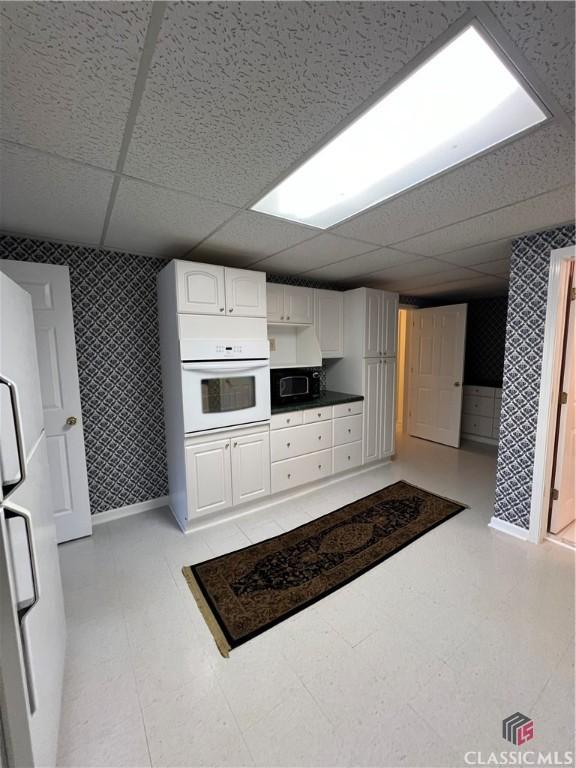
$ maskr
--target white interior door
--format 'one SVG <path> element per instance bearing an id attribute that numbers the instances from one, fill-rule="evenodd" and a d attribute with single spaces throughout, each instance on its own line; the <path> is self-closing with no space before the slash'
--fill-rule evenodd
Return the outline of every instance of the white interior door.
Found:
<path id="1" fill-rule="evenodd" d="M 575 302 L 571 301 L 569 305 L 569 315 L 568 319 L 562 385 L 562 391 L 565 395 L 565 401 L 560 404 L 554 485 L 558 498 L 553 500 L 552 505 L 550 523 L 550 532 L 559 533 L 576 518 L 576 367 Z"/>
<path id="2" fill-rule="evenodd" d="M 91 519 L 74 331 L 68 267 L 0 259 L 0 269 L 31 294 L 32 300 L 40 376 L 42 402 L 58 543 L 91 534 Z"/>
<path id="3" fill-rule="evenodd" d="M 456 447 L 460 445 L 460 427 L 462 403 L 462 380 L 464 363 L 467 304 L 461 304 L 413 311 L 410 347 L 410 384 L 408 430 L 410 435 Z"/>

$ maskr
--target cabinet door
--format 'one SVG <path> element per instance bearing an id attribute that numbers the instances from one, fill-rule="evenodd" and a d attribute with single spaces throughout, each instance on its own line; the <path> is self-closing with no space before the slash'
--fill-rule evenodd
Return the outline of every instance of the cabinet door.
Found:
<path id="1" fill-rule="evenodd" d="M 224 267 L 182 261 L 178 261 L 176 268 L 177 292 L 177 311 L 200 314 L 225 314 Z"/>
<path id="2" fill-rule="evenodd" d="M 364 446 L 363 459 L 364 463 L 378 460 L 380 456 L 380 436 L 381 432 L 380 423 L 381 387 L 381 373 L 382 367 L 381 360 L 377 358 L 365 359 L 364 366 L 364 423 L 363 436 Z"/>
<path id="3" fill-rule="evenodd" d="M 334 358 L 343 356 L 343 292 L 315 289 L 315 312 L 314 321 L 316 334 L 319 342 L 323 358 Z"/>
<path id="4" fill-rule="evenodd" d="M 269 432 L 253 434 L 232 439 L 232 475 L 233 503 L 236 505 L 262 497 L 270 494 L 270 449 Z"/>
<path id="5" fill-rule="evenodd" d="M 380 454 L 381 458 L 389 457 L 394 453 L 395 447 L 395 394 L 396 390 L 395 381 L 396 361 L 393 359 L 382 359 L 381 386 L 381 412 L 380 427 L 381 431 L 380 444 Z"/>
<path id="6" fill-rule="evenodd" d="M 387 292 L 382 292 L 382 328 L 381 332 L 382 344 L 381 354 L 385 356 L 395 356 L 397 345 L 397 328 L 398 306 L 398 295 Z"/>
<path id="7" fill-rule="evenodd" d="M 290 323 L 313 324 L 314 291 L 310 288 L 291 286 L 284 286 L 284 299 L 285 321 Z"/>
<path id="8" fill-rule="evenodd" d="M 364 357 L 378 357 L 381 353 L 381 292 L 377 290 L 366 289 L 365 318 L 364 353 Z"/>
<path id="9" fill-rule="evenodd" d="M 284 286 L 279 284 L 267 283 L 266 287 L 267 303 L 267 317 L 269 322 L 276 322 L 276 323 L 284 321 Z"/>
<path id="10" fill-rule="evenodd" d="M 232 487 L 230 445 L 230 438 L 193 445 L 186 447 L 186 471 L 187 489 L 189 509 L 188 514 L 189 518 L 198 517 L 230 507 L 232 503 Z"/>
<path id="11" fill-rule="evenodd" d="M 234 316 L 257 317 L 266 317 L 266 276 L 264 272 L 229 268 L 225 268 L 226 312 Z"/>

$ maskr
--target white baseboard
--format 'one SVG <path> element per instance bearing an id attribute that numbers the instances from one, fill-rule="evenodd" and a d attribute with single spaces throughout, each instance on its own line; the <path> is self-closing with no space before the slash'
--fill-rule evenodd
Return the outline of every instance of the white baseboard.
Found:
<path id="1" fill-rule="evenodd" d="M 523 540 L 529 540 L 529 533 L 528 529 L 525 529 L 513 524 L 495 517 L 492 517 L 488 526 L 496 530 Z"/>
<path id="2" fill-rule="evenodd" d="M 165 496 L 109 510 L 92 516 L 92 525 L 97 525 L 137 514 L 161 507 L 169 505 L 169 496 Z"/>
<path id="3" fill-rule="evenodd" d="M 489 445 L 498 446 L 498 439 L 490 437 L 485 437 L 469 433 L 461 433 L 461 438 L 467 440 L 471 441 L 485 444 Z"/>

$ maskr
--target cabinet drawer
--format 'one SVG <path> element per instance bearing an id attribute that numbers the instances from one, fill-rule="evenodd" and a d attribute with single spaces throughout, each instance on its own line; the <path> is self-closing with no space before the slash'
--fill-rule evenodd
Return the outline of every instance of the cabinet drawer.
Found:
<path id="1" fill-rule="evenodd" d="M 465 385 L 463 388 L 463 392 L 464 396 L 475 396 L 489 398 L 494 398 L 495 394 L 495 388 L 489 387 L 479 386 Z"/>
<path id="2" fill-rule="evenodd" d="M 272 415 L 271 418 L 270 429 L 274 430 L 303 424 L 303 411 L 294 411 L 292 412 L 286 412 Z"/>
<path id="3" fill-rule="evenodd" d="M 362 414 L 363 410 L 363 401 L 359 400 L 354 402 L 346 403 L 339 404 L 334 406 L 333 413 L 334 418 L 338 418 L 351 415 Z"/>
<path id="4" fill-rule="evenodd" d="M 486 416 L 492 417 L 494 412 L 494 399 L 478 396 L 465 395 L 463 399 L 463 414 L 473 415 Z"/>
<path id="5" fill-rule="evenodd" d="M 361 465 L 362 461 L 362 441 L 336 446 L 333 450 L 333 465 L 334 473 L 342 472 L 353 467 Z"/>
<path id="6" fill-rule="evenodd" d="M 314 409 L 304 410 L 304 424 L 307 424 L 320 421 L 330 420 L 332 417 L 332 406 L 327 406 Z"/>
<path id="7" fill-rule="evenodd" d="M 493 419 L 491 417 L 470 415 L 471 414 L 464 414 L 462 418 L 462 432 L 487 437 L 491 437 L 492 435 Z"/>
<path id="8" fill-rule="evenodd" d="M 317 451 L 332 446 L 332 420 L 279 430 L 271 432 L 271 458 L 273 462 Z"/>
<path id="9" fill-rule="evenodd" d="M 334 445 L 339 445 L 356 441 L 361 440 L 362 436 L 362 415 L 348 416 L 334 420 Z"/>
<path id="10" fill-rule="evenodd" d="M 271 467 L 271 479 L 272 493 L 276 493 L 293 488 L 300 485 L 324 478 L 332 474 L 332 452 L 330 449 L 274 463 Z"/>

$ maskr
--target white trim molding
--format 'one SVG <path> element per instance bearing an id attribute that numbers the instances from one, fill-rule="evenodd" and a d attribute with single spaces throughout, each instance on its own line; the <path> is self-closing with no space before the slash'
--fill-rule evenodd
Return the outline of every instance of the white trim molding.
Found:
<path id="1" fill-rule="evenodd" d="M 529 539 L 529 531 L 516 525 L 492 516 L 489 526 L 495 530 L 508 534 L 525 541 Z"/>
<path id="2" fill-rule="evenodd" d="M 529 538 L 532 543 L 540 543 L 546 538 L 547 518 L 551 488 L 559 388 L 569 279 L 570 262 L 576 259 L 576 246 L 569 246 L 551 252 L 550 262 L 540 390 L 531 501 Z"/>
<path id="3" fill-rule="evenodd" d="M 93 526 L 134 515 L 169 505 L 169 496 L 163 496 L 158 498 L 145 501 L 122 507 L 111 509 L 91 516 Z"/>

